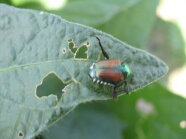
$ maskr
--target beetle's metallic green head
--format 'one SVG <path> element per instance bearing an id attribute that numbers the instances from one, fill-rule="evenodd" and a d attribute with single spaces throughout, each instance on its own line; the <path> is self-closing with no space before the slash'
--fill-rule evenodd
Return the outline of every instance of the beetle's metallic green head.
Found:
<path id="1" fill-rule="evenodd" d="M 124 73 L 125 79 L 126 80 L 128 80 L 132 78 L 132 72 L 130 68 L 127 64 L 123 62 L 121 65 L 121 69 L 120 70 Z"/>

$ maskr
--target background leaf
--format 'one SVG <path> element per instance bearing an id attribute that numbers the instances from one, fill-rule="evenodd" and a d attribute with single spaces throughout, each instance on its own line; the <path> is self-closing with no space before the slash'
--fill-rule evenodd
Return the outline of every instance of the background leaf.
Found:
<path id="1" fill-rule="evenodd" d="M 179 67 L 183 66 L 186 60 L 185 53 L 185 44 L 184 39 L 179 28 L 175 23 L 166 21 L 160 18 L 157 18 L 152 31 L 150 39 L 148 43 L 148 46 L 146 46 L 146 49 L 150 52 L 156 55 L 165 61 L 169 66 L 171 71 Z M 172 55 L 169 55 L 170 54 Z"/>
<path id="2" fill-rule="evenodd" d="M 181 128 L 180 123 L 185 120 L 186 114 L 185 107 L 186 103 L 185 99 L 181 97 L 174 94 L 167 90 L 159 84 L 156 83 L 138 91 L 134 93 L 128 97 L 120 97 L 117 103 L 113 103 L 112 101 L 100 102 L 96 108 L 105 107 L 104 109 L 108 109 L 114 113 L 122 120 L 128 125 L 123 135 L 127 138 L 134 138 L 141 139 L 148 138 L 155 139 L 157 138 L 162 139 L 166 138 L 175 139 L 180 139 L 186 136 L 185 128 Z"/>
<path id="3" fill-rule="evenodd" d="M 141 0 L 141 1 L 127 9 L 120 12 L 116 15 L 108 22 L 107 22 L 104 24 L 97 27 L 97 28 L 115 36 L 123 41 L 124 41 L 136 47 L 142 48 L 146 45 L 152 28 L 155 20 L 156 10 L 159 0 Z"/>
<path id="4" fill-rule="evenodd" d="M 118 139 L 123 139 L 122 134 L 123 129 L 124 131 L 125 125 L 125 124 L 119 120 L 118 119 L 118 118 L 111 113 L 109 113 L 103 109 L 103 110 L 100 111 L 95 107 L 91 105 L 85 106 L 87 105 L 81 105 L 81 106 L 77 108 L 66 117 L 62 120 L 61 120 L 47 130 L 40 134 L 45 139 L 50 139 L 52 138 L 59 139 L 63 138 L 64 139 L 113 139 L 113 138 Z"/>

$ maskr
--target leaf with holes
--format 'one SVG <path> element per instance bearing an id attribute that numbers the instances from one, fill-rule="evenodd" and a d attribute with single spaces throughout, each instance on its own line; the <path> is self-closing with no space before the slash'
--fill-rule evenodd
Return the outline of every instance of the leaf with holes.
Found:
<path id="1" fill-rule="evenodd" d="M 158 79 L 167 73 L 168 68 L 161 60 L 144 51 L 132 47 L 106 34 L 94 29 L 81 25 L 69 22 L 64 20 L 59 17 L 45 13 L 36 11 L 19 9 L 0 4 L 0 9 L 0 82 L 0 132 L 1 138 L 15 138 L 13 139 L 21 138 L 28 139 L 33 137 L 65 115 L 79 104 L 92 100 L 105 99 L 111 98 L 111 87 L 95 84 L 91 80 L 88 75 L 89 68 L 92 63 L 99 61 L 101 54 L 98 42 L 95 36 L 99 37 L 104 48 L 112 59 L 120 59 L 126 62 L 131 68 L 134 75 L 133 82 L 128 84 L 129 92 L 131 92 L 148 84 Z M 79 47 L 72 51 L 69 45 L 69 40 L 74 43 L 72 46 Z M 81 51 L 81 46 L 85 46 L 88 48 Z M 123 92 L 119 92 L 120 95 L 125 93 Z"/>

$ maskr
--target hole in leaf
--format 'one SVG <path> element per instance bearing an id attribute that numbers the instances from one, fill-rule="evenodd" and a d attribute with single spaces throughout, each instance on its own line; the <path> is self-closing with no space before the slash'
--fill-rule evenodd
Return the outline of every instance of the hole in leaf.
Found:
<path id="1" fill-rule="evenodd" d="M 62 51 L 64 55 L 66 52 L 66 48 L 63 48 Z"/>
<path id="2" fill-rule="evenodd" d="M 24 135 L 23 131 L 19 131 L 18 134 L 19 137 L 22 138 L 24 137 Z"/>
<path id="3" fill-rule="evenodd" d="M 90 46 L 90 43 L 88 41 L 86 45 L 89 46 Z"/>
<path id="4" fill-rule="evenodd" d="M 71 39 L 68 39 L 68 41 L 69 43 L 74 41 L 72 40 L 74 39 L 69 38 Z"/>
<path id="5" fill-rule="evenodd" d="M 68 45 L 69 48 L 72 53 L 75 54 L 76 50 L 77 52 L 77 47 L 74 46 L 76 45 L 72 42 L 71 41 Z"/>
<path id="6" fill-rule="evenodd" d="M 82 45 L 84 46 L 80 46 L 77 50 L 75 54 L 75 58 L 87 59 L 87 54 L 88 50 L 87 45 Z"/>
<path id="7" fill-rule="evenodd" d="M 90 43 L 89 42 L 85 42 L 87 43 L 81 46 L 79 46 L 77 47 L 73 41 L 73 39 L 68 39 L 68 46 L 69 50 L 73 53 L 71 54 L 74 54 L 74 58 L 79 59 L 87 59 L 87 56 L 88 48 L 90 45 Z"/>
<path id="8" fill-rule="evenodd" d="M 56 74 L 52 73 L 51 73 L 47 75 L 43 80 L 42 84 L 37 87 L 36 94 L 39 98 L 40 97 L 52 95 L 52 94 L 57 96 L 58 100 L 61 98 L 62 94 L 62 89 L 68 84 L 64 84 L 62 81 L 62 80 L 59 79 Z"/>

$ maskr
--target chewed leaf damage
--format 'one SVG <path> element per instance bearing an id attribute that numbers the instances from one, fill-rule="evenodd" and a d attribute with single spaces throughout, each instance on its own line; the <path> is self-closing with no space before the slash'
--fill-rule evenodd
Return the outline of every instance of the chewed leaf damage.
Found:
<path id="1" fill-rule="evenodd" d="M 74 39 L 68 39 L 68 50 L 73 54 L 75 59 L 83 59 L 87 60 L 88 56 L 88 48 L 90 45 L 89 41 L 88 43 L 87 41 L 84 45 L 80 46 L 76 46 L 73 40 Z"/>
<path id="2" fill-rule="evenodd" d="M 61 98 L 63 92 L 62 90 L 66 87 L 64 86 L 69 85 L 65 83 L 54 73 L 49 73 L 43 80 L 41 84 L 38 87 L 37 85 L 36 94 L 39 98 L 42 97 L 52 95 L 53 95 L 57 96 L 58 100 Z"/>

